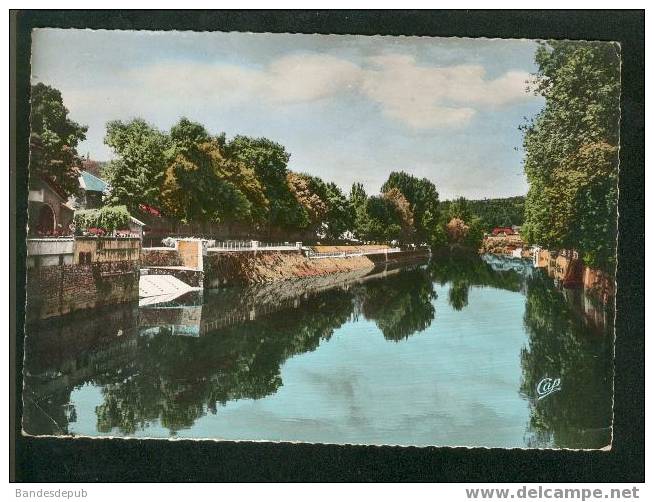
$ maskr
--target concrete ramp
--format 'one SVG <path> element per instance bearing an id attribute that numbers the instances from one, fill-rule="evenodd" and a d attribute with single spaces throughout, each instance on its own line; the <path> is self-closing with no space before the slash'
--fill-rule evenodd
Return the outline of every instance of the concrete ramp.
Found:
<path id="1" fill-rule="evenodd" d="M 163 298 L 161 301 L 170 301 L 190 291 L 198 290 L 199 288 L 192 287 L 182 281 L 171 275 L 141 275 L 139 283 L 139 298 L 152 298 L 153 301 L 146 303 L 157 303 L 161 302 L 154 297 L 159 297 Z"/>

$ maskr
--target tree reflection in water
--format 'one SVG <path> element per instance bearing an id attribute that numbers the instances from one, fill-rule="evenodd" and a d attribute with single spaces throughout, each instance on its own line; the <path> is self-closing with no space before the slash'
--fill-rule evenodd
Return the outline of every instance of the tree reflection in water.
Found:
<path id="1" fill-rule="evenodd" d="M 347 321 L 351 312 L 351 298 L 346 291 L 337 290 L 308 299 L 303 309 L 294 310 L 290 316 L 288 311 L 277 312 L 260 319 L 198 337 L 173 336 L 162 327 L 157 334 L 140 337 L 137 349 L 137 373 L 129 380 L 106 386 L 103 390 L 104 402 L 97 410 L 99 432 L 109 432 L 115 428 L 129 435 L 157 420 L 174 435 L 177 431 L 191 426 L 208 411 L 215 414 L 219 404 L 242 398 L 257 399 L 275 393 L 282 384 L 280 368 L 285 360 L 297 354 L 315 350 L 322 340 L 328 340 L 335 330 Z"/>
<path id="2" fill-rule="evenodd" d="M 386 340 L 401 343 L 416 333 L 436 331 L 436 285 L 449 286 L 447 302 L 452 309 L 474 315 L 474 296 L 468 293 L 475 287 L 487 287 L 524 294 L 524 345 L 520 358 L 523 379 L 515 397 L 528 400 L 531 417 L 523 440 L 527 447 L 601 447 L 610 442 L 612 337 L 607 333 L 592 334 L 584 319 L 547 277 L 535 272 L 531 278 L 513 271 L 496 271 L 477 257 L 461 259 L 439 258 L 427 266 L 416 266 L 397 271 L 374 272 L 371 276 L 336 283 L 332 289 L 325 289 L 323 283 L 313 291 L 283 284 L 249 288 L 244 292 L 225 290 L 205 296 L 202 305 L 145 311 L 131 306 L 50 321 L 28 328 L 25 369 L 24 429 L 30 434 L 66 434 L 78 415 L 71 402 L 71 392 L 86 384 L 100 389 L 101 404 L 95 408 L 96 430 L 102 433 L 132 435 L 155 425 L 166 428 L 171 435 L 191 427 L 206 413 L 216 414 L 222 405 L 238 399 L 260 399 L 276 393 L 283 384 L 281 367 L 288 358 L 314 350 L 348 321 L 354 322 L 361 317 L 374 322 Z M 562 390 L 537 401 L 536 386 L 543 377 L 561 378 Z M 199 336 L 179 336 L 173 331 L 179 317 L 194 325 Z M 237 319 L 232 325 L 216 324 L 214 320 Z"/>
<path id="3" fill-rule="evenodd" d="M 575 312 L 562 293 L 553 287 L 549 278 L 537 273 L 528 283 L 524 322 L 528 337 L 528 342 L 521 355 L 523 374 L 522 392 L 531 402 L 531 419 L 526 440 L 529 447 L 599 448 L 609 444 L 611 436 L 613 385 L 612 372 L 613 337 L 610 325 L 599 332 L 590 328 L 579 313 Z M 536 387 L 542 378 L 561 378 L 561 390 L 540 400 L 536 394 Z"/>
<path id="4" fill-rule="evenodd" d="M 431 264 L 429 270 L 431 279 L 443 286 L 449 283 L 450 287 L 448 294 L 448 303 L 454 310 L 459 311 L 468 305 L 469 290 L 471 286 L 486 286 L 513 291 L 519 291 L 524 281 L 523 277 L 515 271 L 494 271 L 491 266 L 483 261 L 476 255 L 450 256 L 446 255 L 435 260 Z"/>
<path id="5" fill-rule="evenodd" d="M 365 318 L 374 321 L 387 340 L 400 341 L 425 330 L 430 326 L 435 316 L 435 309 L 433 303 L 437 296 L 427 270 L 423 268 L 415 268 L 390 277 L 365 284 L 355 290 L 360 309 Z"/>

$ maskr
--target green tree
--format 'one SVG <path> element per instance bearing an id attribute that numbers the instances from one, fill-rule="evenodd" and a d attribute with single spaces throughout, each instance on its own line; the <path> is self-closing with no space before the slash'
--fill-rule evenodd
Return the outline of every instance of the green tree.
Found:
<path id="1" fill-rule="evenodd" d="M 612 271 L 614 266 L 615 242 L 617 228 L 616 207 L 619 128 L 620 65 L 619 47 L 614 43 L 592 42 L 552 41 L 541 43 L 535 57 L 538 70 L 534 77 L 533 88 L 535 94 L 545 97 L 545 107 L 532 121 L 524 125 L 525 172 L 530 186 L 525 203 L 525 220 L 523 235 L 529 242 L 555 249 L 577 249 L 587 265 Z"/>
<path id="2" fill-rule="evenodd" d="M 359 208 L 365 205 L 367 195 L 363 186 L 361 183 L 353 183 L 350 191 L 349 198 L 350 202 L 354 208 Z"/>
<path id="3" fill-rule="evenodd" d="M 394 188 L 399 190 L 410 204 L 410 208 L 414 218 L 415 234 L 414 239 L 418 242 L 436 243 L 440 240 L 439 217 L 439 196 L 435 185 L 426 178 L 420 179 L 402 171 L 400 172 L 392 172 L 380 190 L 385 193 Z"/>
<path id="4" fill-rule="evenodd" d="M 171 127 L 169 135 L 171 144 L 175 155 L 180 154 L 184 154 L 196 152 L 200 146 L 209 142 L 213 139 L 206 129 L 202 124 L 190 121 L 187 117 L 182 117 L 175 125 Z M 216 146 L 220 146 L 218 143 Z"/>
<path id="5" fill-rule="evenodd" d="M 322 223 L 328 212 L 327 194 L 325 185 L 323 181 L 316 177 L 301 173 L 297 173 L 289 171 L 287 175 L 287 181 L 289 189 L 297 201 L 304 210 L 312 226 L 316 227 Z"/>
<path id="6" fill-rule="evenodd" d="M 472 219 L 472 210 L 471 206 L 469 202 L 466 198 L 461 196 L 451 201 L 448 208 L 447 221 L 456 218 L 467 222 Z"/>
<path id="7" fill-rule="evenodd" d="M 410 203 L 399 189 L 392 188 L 379 196 L 367 197 L 363 188 L 360 184 L 353 184 L 349 199 L 354 218 L 354 233 L 358 238 L 380 242 L 386 242 L 397 240 L 404 242 L 412 242 L 415 234 L 414 217 Z"/>
<path id="8" fill-rule="evenodd" d="M 399 239 L 402 232 L 402 226 L 395 202 L 383 196 L 372 196 L 367 198 L 364 206 L 361 210 L 357 217 L 357 223 L 356 232 L 359 237 L 367 240 L 379 242 L 387 242 Z"/>
<path id="9" fill-rule="evenodd" d="M 405 243 L 412 242 L 415 234 L 414 217 L 411 206 L 400 190 L 396 188 L 392 188 L 382 195 L 382 196 L 394 206 L 395 216 L 392 221 L 397 221 L 400 227 L 400 232 L 398 236 L 399 240 Z"/>
<path id="10" fill-rule="evenodd" d="M 265 189 L 265 195 L 270 204 L 267 213 L 267 225 L 289 230 L 293 230 L 306 228 L 310 223 L 307 213 L 290 191 L 287 181 L 288 170 L 287 166 L 290 155 L 282 145 L 265 138 L 254 138 L 240 135 L 225 144 L 224 149 L 227 158 L 238 160 L 252 168 Z"/>
<path id="11" fill-rule="evenodd" d="M 476 217 L 480 219 L 481 225 L 484 231 L 489 232 L 496 227 L 509 227 L 514 225 L 521 226 L 524 221 L 524 205 L 525 197 L 521 196 L 514 197 L 474 200 L 461 200 L 461 198 L 450 201 L 441 201 L 439 206 L 441 214 L 451 217 L 461 217 L 467 221 L 472 217 Z"/>
<path id="12" fill-rule="evenodd" d="M 221 175 L 223 158 L 216 143 L 210 141 L 181 150 L 166 170 L 161 195 L 162 207 L 170 214 L 185 222 L 223 222 L 228 219 L 247 220 L 251 215 L 251 205 L 247 198 L 232 181 Z"/>
<path id="13" fill-rule="evenodd" d="M 330 182 L 325 185 L 326 190 L 328 210 L 324 223 L 326 237 L 330 239 L 339 239 L 345 232 L 354 230 L 355 216 L 355 210 L 350 200 L 346 197 L 338 186 L 334 183 Z"/>
<path id="14" fill-rule="evenodd" d="M 465 245 L 469 248 L 477 250 L 481 247 L 484 235 L 484 228 L 482 219 L 478 217 L 473 216 L 470 221 L 468 228 L 468 232 L 465 241 Z"/>
<path id="15" fill-rule="evenodd" d="M 105 169 L 110 187 L 109 203 L 116 205 L 126 205 L 130 211 L 136 210 L 141 203 L 156 206 L 161 206 L 160 195 L 166 169 L 168 164 L 175 152 L 169 137 L 142 119 L 135 119 L 125 123 L 121 121 L 112 121 L 107 124 L 107 130 L 104 142 L 114 151 L 117 157 Z"/>
<path id="16" fill-rule="evenodd" d="M 367 224 L 366 202 L 368 197 L 362 184 L 360 183 L 353 183 L 349 196 L 349 201 L 354 213 L 353 233 L 358 238 L 365 238 L 365 228 Z"/>
<path id="17" fill-rule="evenodd" d="M 42 83 L 38 83 L 31 88 L 30 172 L 33 179 L 44 179 L 58 187 L 67 195 L 72 195 L 77 193 L 79 186 L 78 178 L 80 173 L 81 161 L 77 151 L 78 142 L 85 140 L 87 128 L 73 121 L 68 117 L 69 111 L 64 105 L 60 91 Z"/>

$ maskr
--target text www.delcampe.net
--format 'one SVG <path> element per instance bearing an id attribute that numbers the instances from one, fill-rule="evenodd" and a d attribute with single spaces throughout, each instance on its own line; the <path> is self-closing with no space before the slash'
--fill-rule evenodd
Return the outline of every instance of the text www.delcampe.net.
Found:
<path id="1" fill-rule="evenodd" d="M 466 488 L 466 498 L 471 499 L 559 499 L 580 500 L 584 501 L 588 500 L 605 499 L 639 499 L 638 487 L 634 486 L 630 488 L 612 488 L 608 489 L 598 488 L 555 488 L 543 486 L 533 487 L 523 486 L 517 489 L 505 488 Z"/>

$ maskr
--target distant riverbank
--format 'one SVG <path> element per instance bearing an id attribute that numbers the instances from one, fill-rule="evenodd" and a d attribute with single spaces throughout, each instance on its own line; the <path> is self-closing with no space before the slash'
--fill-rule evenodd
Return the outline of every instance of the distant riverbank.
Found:
<path id="1" fill-rule="evenodd" d="M 254 253 L 225 252 L 209 253 L 205 261 L 205 289 L 227 285 L 263 283 L 289 279 L 298 279 L 331 275 L 357 271 L 371 271 L 377 264 L 409 262 L 429 259 L 429 250 L 404 250 L 391 253 L 383 250 L 367 254 L 356 254 L 348 255 L 346 251 L 340 251 L 341 255 L 336 252 L 323 256 L 311 257 L 298 252 L 267 251 Z"/>

